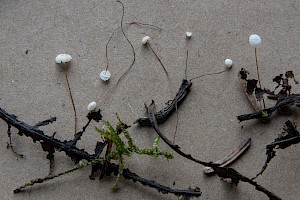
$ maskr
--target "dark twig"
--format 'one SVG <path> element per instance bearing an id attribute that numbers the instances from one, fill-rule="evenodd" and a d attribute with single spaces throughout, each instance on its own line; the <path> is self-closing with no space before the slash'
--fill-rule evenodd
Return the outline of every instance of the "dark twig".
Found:
<path id="1" fill-rule="evenodd" d="M 217 166 L 218 166 L 218 164 L 214 164 L 211 162 L 206 162 L 196 159 L 189 154 L 187 154 L 181 151 L 179 146 L 177 145 L 172 144 L 172 142 L 158 129 L 158 125 L 156 120 L 155 117 L 155 104 L 153 100 L 149 107 L 146 104 L 145 106 L 148 112 L 148 116 L 150 120 L 150 122 L 152 126 L 156 132 L 162 139 L 165 143 L 177 153 L 182 156 L 186 158 L 202 165 L 210 167 Z"/>
<path id="2" fill-rule="evenodd" d="M 4 120 L 8 125 L 14 127 L 18 129 L 20 135 L 25 135 L 32 138 L 34 142 L 38 141 L 42 141 L 56 149 L 60 151 L 63 151 L 76 163 L 83 159 L 88 161 L 92 161 L 98 159 L 97 154 L 90 154 L 81 149 L 79 149 L 72 145 L 67 145 L 67 141 L 61 141 L 50 136 L 47 136 L 44 132 L 33 126 L 31 126 L 23 122 L 18 120 L 16 116 L 8 113 L 0 107 L 0 118 Z M 160 193 L 161 192 L 165 194 L 168 193 L 172 193 L 176 195 L 181 195 L 191 197 L 197 197 L 201 195 L 201 191 L 197 188 L 193 189 L 183 190 L 172 189 L 165 186 L 159 184 L 152 180 L 149 180 L 139 176 L 128 169 L 123 169 L 123 175 L 125 179 L 129 179 L 135 182 L 137 181 L 146 186 L 157 189 Z M 107 174 L 111 173 L 118 174 L 118 165 L 111 163 L 109 163 Z M 95 113 L 90 113 L 89 116 L 95 120 L 99 117 L 96 111 Z M 37 179 L 28 184 L 34 185 L 32 184 L 43 182 L 43 179 Z M 22 187 L 18 188 L 13 192 L 17 193 L 23 191 L 24 188 L 29 186 Z M 53 175 L 51 176 L 47 176 L 49 180 L 58 175 Z M 77 170 L 72 168 L 71 171 Z M 99 147 L 102 148 L 103 146 Z"/>
<path id="3" fill-rule="evenodd" d="M 269 117 L 272 113 L 281 108 L 284 107 L 292 105 L 295 103 L 299 103 L 300 101 L 300 100 L 299 96 L 288 96 L 281 99 L 278 99 L 278 101 L 275 106 L 265 109 L 259 112 L 255 112 L 250 114 L 246 114 L 238 116 L 237 117 L 237 118 L 240 122 L 253 119 L 261 119 Z"/>
<path id="4" fill-rule="evenodd" d="M 179 89 L 174 99 L 166 103 L 167 106 L 166 106 L 161 110 L 155 113 L 155 118 L 157 122 L 157 123 L 161 123 L 167 120 L 176 109 L 184 100 L 189 92 L 192 85 L 192 82 L 189 81 L 184 79 L 181 84 Z M 134 123 L 138 123 L 141 126 L 152 126 L 148 117 L 144 117 L 136 120 Z"/>
<path id="5" fill-rule="evenodd" d="M 57 150 L 65 152 L 71 159 L 77 163 L 78 161 L 82 159 L 86 159 L 90 160 L 94 157 L 83 150 L 73 146 L 67 145 L 68 141 L 63 141 L 63 142 L 57 139 L 47 135 L 41 130 L 33 126 L 31 126 L 21 121 L 19 121 L 15 115 L 8 114 L 6 111 L 0 108 L 0 118 L 1 118 L 9 125 L 16 128 L 19 132 L 17 133 L 20 135 L 24 135 L 32 138 L 35 143 L 37 141 L 45 143 L 41 143 L 42 147 L 46 143 L 49 147 L 57 149 Z M 47 149 L 49 148 L 44 148 Z"/>
<path id="6" fill-rule="evenodd" d="M 155 114 L 155 105 L 153 100 L 152 102 L 149 107 L 149 108 L 145 105 L 148 111 L 149 118 L 152 125 L 152 126 L 156 132 L 164 141 L 167 145 L 180 155 L 188 159 L 205 166 L 212 167 L 213 169 L 218 175 L 219 176 L 223 178 L 231 178 L 232 182 L 236 184 L 240 181 L 247 182 L 254 186 L 257 190 L 262 192 L 266 194 L 270 199 L 275 200 L 282 200 L 274 194 L 258 184 L 250 179 L 242 175 L 235 170 L 231 168 L 219 167 L 219 164 L 215 164 L 211 162 L 205 162 L 198 160 L 194 158 L 189 154 L 187 154 L 181 151 L 179 146 L 177 145 L 172 144 L 162 133 L 158 128 L 158 125 L 155 119 L 154 112 Z"/>
<path id="7" fill-rule="evenodd" d="M 216 172 L 219 177 L 224 178 L 229 178 L 231 179 L 233 183 L 237 185 L 240 182 L 238 181 L 246 182 L 256 187 L 255 188 L 255 189 L 266 194 L 270 199 L 271 200 L 281 200 L 281 198 L 277 196 L 273 193 L 268 190 L 262 186 L 258 184 L 252 180 L 242 175 L 238 172 L 232 168 L 217 167 L 213 167 L 214 171 Z"/>
<path id="8" fill-rule="evenodd" d="M 285 122 L 284 131 L 283 135 L 282 135 L 275 139 L 275 141 L 270 144 L 266 146 L 266 150 L 267 158 L 265 163 L 260 172 L 253 178 L 251 179 L 253 180 L 258 177 L 258 176 L 263 174 L 271 160 L 276 156 L 276 153 L 275 148 L 278 149 L 284 149 L 294 144 L 296 144 L 300 143 L 300 135 L 296 128 L 296 126 L 289 120 Z"/>
<path id="9" fill-rule="evenodd" d="M 56 117 L 51 117 L 51 118 L 37 123 L 33 126 L 36 126 L 34 127 L 45 126 L 56 121 Z"/>
<path id="10" fill-rule="evenodd" d="M 137 181 L 146 186 L 157 189 L 158 191 L 163 193 L 164 194 L 171 193 L 179 197 L 179 196 L 190 197 L 197 197 L 201 196 L 202 193 L 198 187 L 194 188 L 195 189 L 190 188 L 186 190 L 174 189 L 168 187 L 160 184 L 152 180 L 148 180 L 139 176 L 136 174 L 131 172 L 127 169 L 124 169 L 123 174 L 126 179 L 130 179 L 135 182 L 136 181 Z M 113 166 L 109 167 L 112 168 L 112 167 Z"/>

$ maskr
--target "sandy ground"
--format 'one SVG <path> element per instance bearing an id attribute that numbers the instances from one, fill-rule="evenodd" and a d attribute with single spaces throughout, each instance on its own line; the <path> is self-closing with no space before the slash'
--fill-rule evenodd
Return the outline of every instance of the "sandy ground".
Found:
<path id="1" fill-rule="evenodd" d="M 175 143 L 181 146 L 182 150 L 202 160 L 213 161 L 225 156 L 228 152 L 246 138 L 252 137 L 252 145 L 245 155 L 230 166 L 249 177 L 254 176 L 261 168 L 265 160 L 265 145 L 271 143 L 282 130 L 284 123 L 288 118 L 299 124 L 299 111 L 292 116 L 275 116 L 270 123 L 264 124 L 254 121 L 239 123 L 235 116 L 253 111 L 237 80 L 237 72 L 244 66 L 255 79 L 255 63 L 254 50 L 248 43 L 249 34 L 257 33 L 262 37 L 262 45 L 257 49 L 263 88 L 273 88 L 272 78 L 288 70 L 293 70 L 299 80 L 300 24 L 300 2 L 293 0 L 258 1 L 218 0 L 187 1 L 179 0 L 122 1 L 125 6 L 124 22 L 141 22 L 159 26 L 161 30 L 148 26 L 124 25 L 124 30 L 135 49 L 136 62 L 111 95 L 104 98 L 104 94 L 111 88 L 130 65 L 133 58 L 132 50 L 119 29 L 112 39 L 108 48 L 109 68 L 113 76 L 107 85 L 99 81 L 98 74 L 106 68 L 105 46 L 111 34 L 120 24 L 122 9 L 121 5 L 114 1 L 94 1 L 66 0 L 62 1 L 0 0 L 0 107 L 18 116 L 20 120 L 33 124 L 53 116 L 57 116 L 57 122 L 42 129 L 50 135 L 57 132 L 55 137 L 62 140 L 71 139 L 73 135 L 74 121 L 72 106 L 63 72 L 53 61 L 58 53 L 67 53 L 73 56 L 68 75 L 78 116 L 78 128 L 86 124 L 87 104 L 96 100 L 105 120 L 116 122 L 114 113 L 118 112 L 124 122 L 131 124 L 139 117 L 146 115 L 144 104 L 155 100 L 158 109 L 163 107 L 165 102 L 173 98 L 184 77 L 186 50 L 189 50 L 187 77 L 192 78 L 198 75 L 223 70 L 225 58 L 231 58 L 234 63 L 233 69 L 226 73 L 194 80 L 190 94 L 178 110 L 179 120 Z M 178 199 L 173 195 L 166 195 L 124 179 L 117 193 L 110 190 L 116 177 L 107 177 L 101 181 L 89 179 L 90 168 L 85 169 L 33 187 L 20 194 L 13 194 L 14 189 L 32 179 L 47 175 L 49 166 L 46 154 L 38 143 L 33 143 L 31 139 L 17 135 L 14 129 L 12 139 L 16 151 L 26 155 L 23 159 L 17 158 L 7 146 L 7 124 L 0 119 L 0 129 L 2 135 L 0 161 L 1 199 L 30 199 L 34 200 L 47 199 L 143 199 L 147 200 L 160 199 Z M 126 160 L 126 167 L 142 176 L 174 188 L 200 187 L 203 193 L 200 199 L 268 199 L 265 195 L 255 190 L 253 186 L 241 182 L 237 187 L 221 181 L 217 176 L 207 177 L 203 174 L 201 166 L 175 154 L 175 158 L 169 161 L 162 158 L 155 159 L 145 156 L 134 155 Z M 299 155 L 300 151 L 299 145 L 295 145 L 285 150 L 280 150 L 263 175 L 257 179 L 257 182 L 284 199 L 294 200 L 299 199 L 300 165 Z M 133 125 L 130 131 L 136 143 L 149 148 L 157 134 L 150 128 L 141 128 Z M 78 145 L 91 153 L 100 137 L 94 130 L 94 126 L 103 127 L 93 122 Z M 54 174 L 70 168 L 75 164 L 63 153 L 55 153 Z M 151 36 L 150 44 L 160 57 L 168 72 L 169 80 L 152 52 L 142 44 L 141 39 L 146 35 Z M 176 115 L 173 115 L 168 121 L 159 127 L 172 141 L 175 130 Z M 189 41 L 185 37 L 186 30 L 194 33 Z M 172 151 L 161 141 L 159 149 Z M 299 92 L 299 85 L 294 87 L 294 92 Z M 267 105 L 270 106 L 275 102 L 267 101 Z"/>

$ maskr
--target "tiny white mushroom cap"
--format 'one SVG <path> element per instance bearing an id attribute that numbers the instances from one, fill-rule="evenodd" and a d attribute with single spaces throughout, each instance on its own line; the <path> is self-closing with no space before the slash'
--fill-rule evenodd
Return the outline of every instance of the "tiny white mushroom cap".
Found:
<path id="1" fill-rule="evenodd" d="M 205 172 L 203 173 L 208 173 L 213 169 L 210 167 L 204 167 L 203 171 Z"/>
<path id="2" fill-rule="evenodd" d="M 94 100 L 93 102 L 89 103 L 87 107 L 88 110 L 91 111 L 95 109 L 97 104 L 96 103 Z"/>
<path id="3" fill-rule="evenodd" d="M 106 81 L 110 79 L 111 75 L 111 73 L 107 70 L 103 70 L 100 74 L 100 79 L 104 81 Z"/>
<path id="4" fill-rule="evenodd" d="M 55 62 L 59 64 L 62 63 L 67 63 L 71 61 L 72 59 L 72 57 L 68 54 L 60 54 L 56 56 L 55 61 Z"/>
<path id="5" fill-rule="evenodd" d="M 261 44 L 261 40 L 260 36 L 259 36 L 256 34 L 252 34 L 251 36 L 250 34 L 249 40 L 249 44 L 253 47 L 257 47 Z"/>
<path id="6" fill-rule="evenodd" d="M 192 32 L 186 32 L 186 37 L 190 38 L 192 36 Z"/>
<path id="7" fill-rule="evenodd" d="M 225 65 L 230 68 L 231 66 L 232 68 L 233 63 L 234 62 L 230 59 L 226 59 L 225 61 Z"/>
<path id="8" fill-rule="evenodd" d="M 144 38 L 143 36 L 142 42 L 144 45 L 147 44 L 150 39 L 150 37 L 149 36 L 145 36 Z"/>

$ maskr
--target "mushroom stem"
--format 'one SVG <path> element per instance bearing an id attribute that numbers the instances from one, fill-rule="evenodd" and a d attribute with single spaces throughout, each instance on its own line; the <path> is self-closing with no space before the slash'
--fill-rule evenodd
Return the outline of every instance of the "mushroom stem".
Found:
<path id="1" fill-rule="evenodd" d="M 64 62 L 64 71 L 67 84 L 70 98 L 72 103 L 74 114 L 74 136 L 77 132 L 77 115 L 75 105 L 72 94 L 70 87 L 69 80 L 68 82 L 67 70 L 67 66 Z"/>
<path id="2" fill-rule="evenodd" d="M 259 72 L 258 59 L 257 52 L 257 48 L 254 48 L 255 52 L 255 56 L 256 62 L 257 73 L 258 79 L 259 87 L 262 88 L 261 85 L 260 77 Z M 265 108 L 265 103 L 264 98 L 262 98 L 263 102 L 264 110 Z"/>

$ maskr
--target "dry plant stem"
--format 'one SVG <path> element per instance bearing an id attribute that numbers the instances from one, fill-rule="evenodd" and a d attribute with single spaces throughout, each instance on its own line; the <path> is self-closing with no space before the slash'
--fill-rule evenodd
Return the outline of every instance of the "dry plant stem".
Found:
<path id="1" fill-rule="evenodd" d="M 175 142 L 176 136 L 178 127 L 179 117 L 177 103 L 175 103 L 176 115 L 176 121 L 175 132 L 173 138 L 173 145 Z"/>
<path id="2" fill-rule="evenodd" d="M 122 78 L 131 68 L 134 65 L 135 61 L 136 54 L 134 48 L 132 44 L 126 35 L 123 28 L 123 24 L 124 12 L 125 12 L 124 10 L 124 6 L 122 2 L 120 1 L 116 1 L 119 2 L 122 6 L 122 14 L 121 23 L 120 27 L 121 25 L 121 30 L 128 43 L 129 43 L 132 49 L 133 55 L 133 60 L 130 66 L 126 71 L 120 78 L 117 83 L 118 85 L 118 83 Z"/>
<path id="3" fill-rule="evenodd" d="M 121 25 L 120 25 L 122 33 L 126 39 L 129 44 L 130 44 L 133 54 L 133 58 L 132 62 L 129 67 L 121 76 L 118 80 L 116 84 L 113 86 L 112 87 L 103 97 L 106 97 L 112 90 L 116 88 L 122 79 L 130 70 L 134 64 L 136 59 L 136 54 L 134 48 L 132 44 L 126 35 L 123 28 L 124 9 L 124 6 L 122 2 L 118 1 L 116 2 L 119 2 L 122 6 L 122 10 Z M 106 70 L 108 67 L 108 61 L 107 50 L 108 44 L 110 41 L 114 33 L 113 33 L 110 38 L 106 46 L 106 56 L 107 62 L 107 66 Z M 115 32 L 118 28 L 113 31 Z M 98 101 L 101 99 L 96 100 Z"/>
<path id="4" fill-rule="evenodd" d="M 118 26 L 113 32 L 110 37 L 106 45 L 106 62 L 107 66 L 106 67 L 106 72 L 108 69 L 109 64 L 108 55 L 108 46 L 112 38 L 116 31 L 117 30 L 122 26 Z M 133 25 L 139 25 L 153 27 L 157 29 L 161 30 L 161 28 L 157 26 L 145 23 L 137 22 L 128 22 L 124 24 Z"/>
<path id="5" fill-rule="evenodd" d="M 179 119 L 179 115 L 178 110 L 177 103 L 175 103 L 176 115 L 176 121 L 175 132 L 173 138 L 173 145 L 175 142 L 176 136 L 178 127 Z M 187 74 L 188 58 L 188 49 L 186 52 L 186 61 L 185 65 L 186 63 L 185 72 L 185 80 L 187 80 Z"/>
<path id="6" fill-rule="evenodd" d="M 256 66 L 258 78 L 259 87 L 262 88 L 261 85 L 260 77 L 259 72 L 258 59 L 257 52 L 257 48 L 255 48 L 255 52 Z M 264 109 L 265 109 L 265 104 L 264 97 L 262 97 Z"/>
<path id="7" fill-rule="evenodd" d="M 69 80 L 68 82 L 67 70 L 67 66 L 64 66 L 64 71 L 65 77 L 67 84 L 68 89 L 70 98 L 72 103 L 74 114 L 74 135 L 76 135 L 77 131 L 77 114 L 75 105 L 72 94 L 70 87 Z"/>
<path id="8" fill-rule="evenodd" d="M 32 180 L 29 182 L 25 184 L 24 185 L 17 188 L 12 192 L 17 193 L 18 193 L 22 191 L 24 189 L 28 187 L 32 186 L 37 183 L 42 183 L 53 179 L 66 174 L 70 173 L 79 169 L 85 167 L 85 165 L 78 165 L 73 168 L 69 170 L 65 171 L 55 175 L 49 175 L 43 178 L 39 178 Z"/>
<path id="9" fill-rule="evenodd" d="M 186 63 L 185 74 L 185 78 L 187 81 L 187 73 L 188 59 L 188 49 L 186 52 Z"/>
<path id="10" fill-rule="evenodd" d="M 220 74 L 225 72 L 229 70 L 227 69 L 224 70 L 219 72 L 217 72 L 205 74 L 195 77 L 189 80 L 191 81 L 205 76 L 210 75 Z"/>
<path id="11" fill-rule="evenodd" d="M 139 25 L 152 27 L 160 30 L 163 29 L 157 26 L 146 23 L 138 22 L 129 22 L 131 23 L 126 23 L 124 24 L 135 25 Z"/>
<path id="12" fill-rule="evenodd" d="M 106 50 L 105 48 L 106 52 L 106 55 L 105 53 L 106 57 L 106 65 L 107 65 L 105 70 L 107 71 L 109 66 L 108 51 L 108 46 L 112 38 L 116 31 L 119 27 L 117 27 L 113 32 L 110 37 L 106 45 Z"/>

